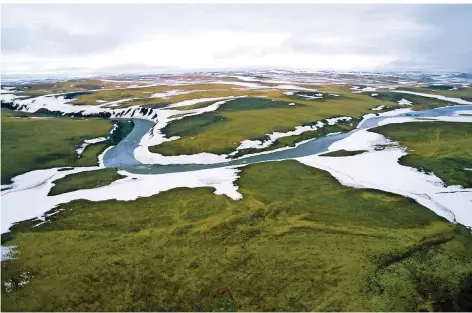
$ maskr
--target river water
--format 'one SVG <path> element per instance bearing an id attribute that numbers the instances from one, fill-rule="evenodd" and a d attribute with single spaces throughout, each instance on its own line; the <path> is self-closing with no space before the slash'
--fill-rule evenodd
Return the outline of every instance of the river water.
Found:
<path id="1" fill-rule="evenodd" d="M 154 126 L 154 122 L 140 119 L 134 119 L 134 128 L 130 134 L 116 146 L 107 151 L 103 158 L 105 167 L 114 167 L 138 174 L 158 174 L 189 171 L 230 166 L 244 165 L 268 161 L 273 161 L 297 158 L 326 152 L 328 148 L 331 144 L 344 138 L 350 135 L 359 129 L 357 129 L 350 132 L 313 139 L 297 146 L 293 148 L 268 152 L 264 154 L 255 155 L 224 162 L 213 164 L 160 165 L 156 164 L 148 165 L 142 164 L 134 158 L 134 151 L 139 144 L 142 137 Z M 414 111 L 391 116 L 375 117 L 365 120 L 358 128 L 363 129 L 375 127 L 384 119 L 394 117 L 403 117 L 407 116 L 411 117 L 420 118 L 444 116 L 452 115 L 455 111 L 472 110 L 472 105 L 456 105 L 458 106 L 445 107 L 422 111 Z"/>

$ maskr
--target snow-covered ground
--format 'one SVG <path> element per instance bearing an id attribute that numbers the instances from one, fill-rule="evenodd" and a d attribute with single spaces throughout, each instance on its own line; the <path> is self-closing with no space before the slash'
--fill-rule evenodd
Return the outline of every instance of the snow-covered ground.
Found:
<path id="1" fill-rule="evenodd" d="M 472 115 L 472 111 L 459 111 L 467 113 L 460 115 L 456 112 L 449 116 L 426 117 L 422 117 L 418 118 L 406 116 L 398 117 L 393 117 L 382 120 L 378 123 L 378 127 L 379 126 L 390 124 L 395 124 L 409 122 L 421 122 L 434 121 L 457 122 L 472 122 Z M 468 115 L 467 112 L 471 114 L 471 115 Z"/>
<path id="2" fill-rule="evenodd" d="M 3 261 L 16 258 L 15 257 L 16 252 L 16 246 L 1 246 L 1 261 Z"/>
<path id="3" fill-rule="evenodd" d="M 45 212 L 55 207 L 59 204 L 78 199 L 85 199 L 93 201 L 100 201 L 112 199 L 127 201 L 134 200 L 140 197 L 148 197 L 171 189 L 183 187 L 193 188 L 202 187 L 214 187 L 216 195 L 225 195 L 237 201 L 243 197 L 238 191 L 238 187 L 234 183 L 238 178 L 239 169 L 233 168 L 222 168 L 185 172 L 154 175 L 146 175 L 132 174 L 125 171 L 119 171 L 119 174 L 127 176 L 101 188 L 79 190 L 54 196 L 46 196 L 55 183 L 53 181 L 74 173 L 96 170 L 100 167 L 83 167 L 65 171 L 61 171 L 57 168 L 42 170 L 36 170 L 13 178 L 13 187 L 2 192 L 1 231 L 5 232 L 16 222 L 37 217 L 41 218 Z"/>
<path id="4" fill-rule="evenodd" d="M 425 121 L 420 119 L 404 116 L 406 117 L 395 117 L 389 118 L 379 121 L 378 126 L 381 126 L 389 124 L 394 124 L 410 122 L 418 122 Z"/>
<path id="5" fill-rule="evenodd" d="M 465 116 L 449 116 L 431 117 L 425 118 L 425 120 L 446 121 L 447 122 L 472 122 L 472 114 L 471 116 L 467 116 L 463 115 Z"/>
<path id="6" fill-rule="evenodd" d="M 329 148 L 329 152 L 343 149 L 348 151 L 359 150 L 367 150 L 368 152 L 353 156 L 341 157 L 323 157 L 318 155 L 303 157 L 296 159 L 301 163 L 328 171 L 344 185 L 356 188 L 370 188 L 394 193 L 412 198 L 429 209 L 453 222 L 458 222 L 468 226 L 472 226 L 472 189 L 465 189 L 459 186 L 451 186 L 445 187 L 443 182 L 435 175 L 422 172 L 410 167 L 400 165 L 397 160 L 408 153 L 402 147 L 379 134 L 360 129 L 347 137 L 334 143 Z M 377 151 L 373 148 L 379 145 L 384 146 L 383 150 Z"/>
<path id="7" fill-rule="evenodd" d="M 403 98 L 397 102 L 399 105 L 412 105 L 412 102 L 407 100 Z"/>
<path id="8" fill-rule="evenodd" d="M 98 138 L 87 139 L 86 138 L 80 147 L 76 149 L 76 152 L 78 156 L 79 158 L 88 145 L 102 142 L 107 140 L 107 137 L 96 137 Z"/>
<path id="9" fill-rule="evenodd" d="M 331 157 L 309 156 L 296 159 L 305 164 L 327 170 L 343 184 L 357 188 L 371 188 L 383 190 L 413 198 L 438 214 L 452 220 L 472 227 L 472 190 L 454 186 L 445 187 L 442 181 L 434 175 L 421 172 L 415 169 L 398 164 L 398 159 L 407 153 L 404 148 L 380 135 L 363 130 L 357 130 L 347 137 L 331 145 L 328 150 L 367 150 L 367 153 L 346 157 Z M 15 222 L 40 216 L 53 207 L 77 199 L 88 199 L 94 201 L 113 199 L 128 201 L 141 197 L 147 197 L 160 192 L 180 187 L 215 187 L 215 194 L 224 194 L 236 200 L 242 198 L 235 183 L 239 170 L 232 167 L 186 172 L 155 175 L 142 175 L 119 171 L 126 177 L 106 186 L 94 189 L 80 190 L 57 196 L 46 196 L 55 180 L 70 174 L 103 168 L 103 157 L 106 151 L 99 156 L 99 167 L 77 168 L 63 172 L 57 169 L 37 170 L 15 177 L 11 188 L 2 192 L 2 233 Z M 23 111 L 34 112 L 42 108 L 68 113 L 81 112 L 85 115 L 107 112 L 113 117 L 128 118 L 132 117 L 149 119 L 156 123 L 152 130 L 142 138 L 140 144 L 134 152 L 136 160 L 146 164 L 184 164 L 195 163 L 202 164 L 217 163 L 227 161 L 227 155 L 202 154 L 174 156 L 168 157 L 150 153 L 147 147 L 178 138 L 165 138 L 161 131 L 170 121 L 181 118 L 173 115 L 195 115 L 216 110 L 219 106 L 233 97 L 197 99 L 197 103 L 181 102 L 180 106 L 209 101 L 218 101 L 206 107 L 184 111 L 164 109 L 144 109 L 136 106 L 120 109 L 113 109 L 94 106 L 73 106 L 62 96 L 43 96 L 31 99 L 16 98 L 10 93 L 4 94 L 2 89 L 2 96 L 13 96 L 13 100 L 23 107 Z M 348 121 L 350 117 L 339 117 L 320 122 L 313 126 L 300 126 L 287 133 L 273 133 L 268 135 L 269 139 L 263 142 L 246 140 L 237 149 L 268 147 L 278 138 L 296 135 L 322 127 L 326 124 L 333 125 L 342 120 Z M 378 114 L 366 114 L 363 121 L 378 116 L 392 116 L 382 121 L 378 125 L 416 121 L 421 121 L 412 117 L 395 117 L 395 115 L 412 111 L 410 109 L 400 109 Z M 456 111 L 454 116 L 429 118 L 436 120 L 471 122 L 471 116 L 465 116 L 471 111 Z M 463 104 L 472 104 L 461 99 L 446 97 L 447 101 Z M 375 151 L 376 144 L 386 146 L 384 150 Z M 436 98 L 438 95 L 411 93 Z M 269 154 L 275 151 L 268 151 L 259 154 Z M 289 90 L 297 86 L 287 85 Z"/>
<path id="10" fill-rule="evenodd" d="M 302 91 L 319 92 L 318 90 L 310 88 L 302 87 L 297 85 L 287 84 L 284 84 L 280 85 L 276 85 L 271 88 L 283 90 Z"/>
<path id="11" fill-rule="evenodd" d="M 226 161 L 226 155 L 219 155 L 208 153 L 203 153 L 191 155 L 167 156 L 149 152 L 148 147 L 159 144 L 163 142 L 178 139 L 179 137 L 166 138 L 161 131 L 170 121 L 217 110 L 223 104 L 232 99 L 240 98 L 245 96 L 236 97 L 232 96 L 219 98 L 204 98 L 185 101 L 177 103 L 169 107 L 176 107 L 189 105 L 203 102 L 218 101 L 205 107 L 188 110 L 174 110 L 166 108 L 153 109 L 136 106 L 131 106 L 127 108 L 113 109 L 95 106 L 82 105 L 80 106 L 70 104 L 70 100 L 65 99 L 63 96 L 42 96 L 26 100 L 18 99 L 13 100 L 20 107 L 22 111 L 33 112 L 43 108 L 53 111 L 59 111 L 65 113 L 80 113 L 85 116 L 93 114 L 106 113 L 110 113 L 112 118 L 140 118 L 150 120 L 156 123 L 152 130 L 142 138 L 140 143 L 134 152 L 136 160 L 144 164 L 208 164 Z M 78 149 L 77 153 L 82 153 L 86 145 Z M 84 142 L 89 145 L 92 142 Z M 179 117 L 172 117 L 175 115 L 179 115 Z M 221 98 L 226 100 L 219 101 Z"/>
<path id="12" fill-rule="evenodd" d="M 33 113 L 41 109 L 46 109 L 50 111 L 62 112 L 64 114 L 62 115 L 75 113 L 76 114 L 81 114 L 85 116 L 103 113 L 108 114 L 115 118 L 131 118 L 129 117 L 141 118 L 151 120 L 155 119 L 154 113 L 156 113 L 157 109 L 148 109 L 137 106 L 131 106 L 126 108 L 114 109 L 101 107 L 104 105 L 103 104 L 99 106 L 89 105 L 74 105 L 70 103 L 73 100 L 66 99 L 62 96 L 48 95 L 25 99 L 20 99 L 16 97 L 10 100 L 4 96 L 10 96 L 2 94 L 2 101 L 13 101 L 19 110 L 27 112 Z M 124 99 L 119 101 L 129 101 L 133 99 Z"/>
<path id="13" fill-rule="evenodd" d="M 434 94 L 422 93 L 409 91 L 399 90 L 393 90 L 393 92 L 401 93 L 403 94 L 407 94 L 418 95 L 424 97 L 433 98 L 437 99 L 451 102 L 459 104 L 472 104 L 472 102 L 458 98 L 448 97 L 440 95 Z"/>
<path id="14" fill-rule="evenodd" d="M 455 111 L 454 115 L 460 116 L 463 115 L 472 115 L 472 110 L 457 110 L 459 111 Z"/>
<path id="15" fill-rule="evenodd" d="M 280 138 L 294 136 L 299 135 L 305 132 L 311 131 L 315 131 L 322 128 L 326 125 L 334 125 L 342 121 L 349 121 L 353 118 L 346 116 L 341 116 L 343 117 L 338 117 L 326 119 L 326 123 L 319 121 L 313 125 L 309 126 L 298 126 L 293 130 L 285 133 L 279 132 L 275 132 L 265 135 L 269 138 L 263 141 L 259 140 L 243 140 L 237 148 L 237 150 L 248 149 L 248 148 L 263 149 L 268 147 L 275 143 L 276 140 Z"/>
<path id="16" fill-rule="evenodd" d="M 79 158 L 88 145 L 98 143 L 105 141 L 110 138 L 110 135 L 118 128 L 118 124 L 113 124 L 113 125 L 107 137 L 100 137 L 88 139 L 85 139 L 81 146 L 75 150 L 77 154 Z"/>
<path id="17" fill-rule="evenodd" d="M 366 87 L 362 88 L 358 86 L 353 86 L 349 89 L 353 90 L 352 93 L 356 93 L 369 92 L 374 92 L 378 89 L 375 87 Z"/>
<path id="18" fill-rule="evenodd" d="M 183 106 L 204 102 L 215 101 L 226 99 L 238 98 L 233 96 L 214 98 L 203 98 L 190 100 L 176 103 L 165 108 L 154 109 L 142 107 L 136 105 L 123 108 L 110 108 L 124 102 L 128 102 L 139 98 L 132 98 L 102 103 L 99 105 L 76 105 L 70 104 L 74 99 L 67 99 L 62 95 L 46 95 L 27 99 L 23 99 L 10 93 L 4 93 L 10 91 L 2 89 L 1 100 L 8 102 L 13 101 L 19 110 L 27 112 L 33 113 L 41 109 L 46 109 L 50 111 L 58 111 L 64 114 L 81 114 L 85 116 L 97 114 L 110 114 L 112 118 L 139 118 L 156 121 L 162 116 L 165 118 L 170 115 L 190 114 L 192 115 L 199 114 L 216 109 L 213 105 L 205 108 L 184 111 L 180 110 L 167 110 L 171 108 Z"/>
<path id="19" fill-rule="evenodd" d="M 313 96 L 305 94 L 298 94 L 296 95 L 304 99 L 308 100 L 323 99 L 323 94 L 321 93 L 317 93 Z"/>
<path id="20" fill-rule="evenodd" d="M 372 111 L 376 111 L 381 110 L 385 107 L 382 105 L 378 105 L 380 106 L 371 109 Z"/>
<path id="21" fill-rule="evenodd" d="M 240 98 L 245 96 L 240 97 L 224 97 L 227 99 L 216 102 L 206 107 L 183 111 L 173 110 L 161 110 L 155 126 L 143 137 L 134 152 L 134 156 L 136 160 L 144 164 L 160 164 L 164 165 L 173 164 L 212 164 L 227 161 L 227 155 L 220 155 L 209 153 L 201 153 L 189 155 L 170 156 L 166 156 L 156 153 L 152 153 L 149 151 L 149 147 L 161 144 L 161 143 L 178 139 L 181 137 L 175 136 L 167 139 L 161 130 L 170 122 L 174 120 L 180 119 L 186 116 L 198 115 L 207 112 L 215 111 L 223 104 L 233 99 Z M 180 116 L 175 118 L 171 117 L 178 114 L 185 114 L 185 116 Z M 205 102 L 210 100 L 205 99 Z"/>
<path id="22" fill-rule="evenodd" d="M 173 108 L 187 106 L 205 102 L 217 101 L 221 100 L 230 99 L 234 98 L 234 96 L 229 96 L 225 97 L 207 98 L 200 98 L 196 99 L 186 100 L 176 103 L 167 106 L 167 108 Z"/>
<path id="23" fill-rule="evenodd" d="M 403 108 L 401 109 L 397 109 L 385 112 L 379 113 L 373 114 L 375 113 L 370 113 L 363 116 L 363 118 L 359 124 L 358 124 L 357 128 L 360 128 L 365 121 L 376 117 L 385 117 L 394 116 L 406 113 L 412 112 L 412 109 L 408 108 Z"/>

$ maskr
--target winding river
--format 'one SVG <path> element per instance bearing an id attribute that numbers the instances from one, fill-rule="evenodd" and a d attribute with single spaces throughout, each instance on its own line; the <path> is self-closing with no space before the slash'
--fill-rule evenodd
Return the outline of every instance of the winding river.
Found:
<path id="1" fill-rule="evenodd" d="M 134 128 L 130 134 L 116 146 L 107 151 L 103 159 L 105 167 L 114 167 L 122 169 L 132 173 L 141 174 L 158 174 L 189 171 L 230 166 L 244 165 L 268 161 L 274 161 L 295 158 L 317 154 L 325 152 L 331 144 L 348 136 L 359 129 L 363 129 L 372 128 L 378 126 L 379 122 L 385 119 L 395 117 L 406 117 L 423 118 L 443 116 L 448 116 L 459 110 L 472 110 L 472 105 L 459 105 L 455 106 L 445 107 L 422 111 L 414 111 L 393 116 L 388 116 L 374 117 L 363 121 L 359 128 L 350 132 L 313 139 L 303 143 L 293 148 L 272 151 L 268 151 L 263 154 L 248 156 L 225 162 L 213 164 L 183 164 L 174 165 L 142 164 L 134 158 L 134 151 L 139 144 L 142 137 L 151 130 L 155 123 L 150 121 L 139 119 L 134 119 Z"/>

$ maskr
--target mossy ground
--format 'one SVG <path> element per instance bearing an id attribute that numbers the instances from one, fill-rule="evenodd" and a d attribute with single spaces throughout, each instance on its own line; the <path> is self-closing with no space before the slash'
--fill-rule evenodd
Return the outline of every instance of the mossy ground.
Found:
<path id="1" fill-rule="evenodd" d="M 29 96 L 33 97 L 50 94 L 62 93 L 87 92 L 91 90 L 97 90 L 103 88 L 107 89 L 108 88 L 124 87 L 126 84 L 122 83 L 110 82 L 106 82 L 98 80 L 80 79 L 74 80 L 70 80 L 62 82 L 46 83 L 42 83 L 24 84 L 19 86 L 15 86 L 16 88 L 14 93 L 20 96 Z"/>
<path id="2" fill-rule="evenodd" d="M 472 168 L 472 123 L 467 123 L 439 122 L 426 122 L 395 124 L 390 124 L 370 130 L 382 134 L 396 141 L 399 141 L 401 145 L 409 148 L 409 153 L 398 161 L 402 164 L 421 169 L 427 172 L 433 172 L 448 185 L 461 185 L 465 187 L 472 187 L 472 171 L 463 170 L 466 168 Z"/>
<path id="3" fill-rule="evenodd" d="M 343 150 L 338 150 L 325 153 L 319 155 L 322 156 L 337 157 L 352 156 L 364 153 L 367 151 L 365 150 L 353 150 L 349 151 L 345 150 L 341 149 Z"/>
<path id="4" fill-rule="evenodd" d="M 353 120 L 348 122 L 342 122 L 335 125 L 327 125 L 324 127 L 315 131 L 311 131 L 305 132 L 301 134 L 287 137 L 278 138 L 273 144 L 266 148 L 260 149 L 251 148 L 247 149 L 241 149 L 232 157 L 235 158 L 249 154 L 259 153 L 264 151 L 268 151 L 286 147 L 294 147 L 297 143 L 308 140 L 316 138 L 320 138 L 325 136 L 331 133 L 340 132 L 347 132 L 353 130 L 357 126 L 358 122 L 357 120 Z M 257 138 L 255 139 L 264 140 L 268 138 Z"/>
<path id="5" fill-rule="evenodd" d="M 98 156 L 109 144 L 103 143 L 90 145 L 78 159 L 75 149 L 81 145 L 84 139 L 106 136 L 112 126 L 112 120 L 92 118 L 88 119 L 62 118 L 33 119 L 25 118 L 13 118 L 31 115 L 26 113 L 19 113 L 2 108 L 2 130 L 1 134 L 2 144 L 2 176 L 1 174 L 2 184 L 9 184 L 11 177 L 36 169 L 48 168 L 64 166 L 92 166 L 98 164 Z"/>
<path id="6" fill-rule="evenodd" d="M 410 199 L 380 191 L 352 189 L 341 185 L 327 173 L 290 160 L 253 165 L 243 168 L 238 184 L 244 197 L 239 202 L 214 194 L 211 188 L 177 189 L 134 201 L 112 201 L 93 202 L 81 200 L 59 206 L 56 214 L 48 217 L 46 223 L 34 228 L 38 221 L 26 221 L 15 225 L 1 240 L 18 247 L 19 254 L 16 259 L 2 262 L 2 310 L 7 311 L 369 311 L 416 311 L 421 310 L 472 311 L 472 236 L 466 227 L 451 224 Z M 186 123 L 171 123 L 167 130 L 185 136 L 184 141 L 195 140 L 194 147 L 205 147 L 192 151 L 190 143 L 175 145 L 173 153 L 208 151 L 232 151 L 243 139 L 256 138 L 275 130 L 281 131 L 336 115 L 360 116 L 378 105 L 391 102 L 360 94 L 350 94 L 342 87 L 321 87 L 324 91 L 341 93 L 340 99 L 302 100 L 296 106 L 271 108 L 253 107 L 216 112 L 201 118 L 185 118 Z M 111 126 L 109 121 L 94 119 L 83 120 L 62 118 L 45 120 L 11 119 L 7 114 L 5 124 L 2 116 L 2 183 L 5 157 L 11 160 L 33 155 L 37 159 L 19 164 L 40 164 L 45 151 L 68 151 L 45 163 L 55 166 L 70 166 L 76 144 L 86 138 L 104 136 Z M 432 170 L 449 184 L 466 181 L 458 167 L 471 167 L 470 125 L 457 123 L 427 122 L 389 125 L 375 129 L 412 149 L 410 165 Z M 90 187 L 104 171 L 88 177 L 69 176 L 57 185 L 65 190 Z M 93 160 L 104 147 L 97 144 L 86 148 L 83 158 Z M 278 91 L 271 91 L 271 98 L 281 101 L 296 102 Z M 53 122 L 51 133 L 31 121 Z M 304 137 L 283 138 L 278 144 L 291 145 Z M 31 127 L 38 128 L 45 138 L 31 137 Z M 23 272 L 29 272 L 29 283 L 23 287 L 20 283 Z M 94 121 L 98 124 L 83 126 L 69 121 Z M 108 169 L 103 179 L 109 181 L 116 173 Z M 6 292 L 5 282 L 12 282 L 12 291 Z M 24 144 L 15 146 L 12 139 L 17 137 Z M 10 161 L 5 168 L 15 168 L 19 166 Z M 190 96 L 181 94 L 174 102 Z M 65 139 L 75 135 L 74 144 Z"/>
<path id="7" fill-rule="evenodd" d="M 166 155 L 191 154 L 205 152 L 220 154 L 233 152 L 243 140 L 259 138 L 275 131 L 284 132 L 292 130 L 297 126 L 312 123 L 335 116 L 350 116 L 358 119 L 383 102 L 367 95 L 357 94 L 348 94 L 319 102 L 311 100 L 294 100 L 278 91 L 273 91 L 270 99 L 260 98 L 242 98 L 227 102 L 217 111 L 183 119 L 171 122 L 163 131 L 170 137 L 173 133 L 169 130 L 176 129 L 188 129 L 184 137 L 174 141 L 169 141 L 150 148 L 150 151 Z M 310 138 L 304 138 L 313 134 L 305 133 L 302 137 L 281 139 L 278 145 L 285 141 L 292 141 L 292 144 Z M 205 127 L 193 127 L 194 122 L 200 120 L 207 120 L 213 116 L 213 121 L 219 121 L 211 124 L 205 123 Z M 297 104 L 293 106 L 288 106 L 293 102 Z M 264 104 L 255 105 L 256 101 Z"/>
<path id="8" fill-rule="evenodd" d="M 119 179 L 125 176 L 118 174 L 116 169 L 112 168 L 99 169 L 99 170 L 83 172 L 72 174 L 60 179 L 54 181 L 54 185 L 51 189 L 48 195 L 51 196 L 69 192 L 82 189 L 89 189 L 96 188 L 108 185 L 114 181 Z"/>
<path id="9" fill-rule="evenodd" d="M 451 90 L 454 86 L 450 85 L 444 85 L 434 86 L 432 85 L 427 87 L 409 87 L 401 88 L 401 90 L 405 90 L 430 94 L 441 95 L 449 97 L 460 98 L 465 100 L 472 101 L 472 87 L 461 87 L 455 86 L 457 90 Z"/>
<path id="10" fill-rule="evenodd" d="M 459 225 L 453 225 L 411 200 L 384 192 L 349 188 L 341 185 L 326 172 L 305 166 L 294 160 L 251 165 L 243 169 L 238 184 L 244 197 L 239 201 L 214 195 L 211 188 L 177 189 L 134 201 L 77 201 L 59 206 L 60 212 L 48 218 L 48 222 L 32 229 L 27 222 L 15 226 L 9 244 L 16 245 L 19 253 L 16 259 L 2 262 L 2 282 L 12 282 L 12 291 L 7 293 L 2 283 L 2 311 L 315 311 L 373 311 L 470 310 L 470 299 L 467 295 L 472 288 L 472 239 L 470 231 Z M 28 272 L 30 282 L 25 286 L 18 285 L 23 272 Z"/>
<path id="11" fill-rule="evenodd" d="M 142 87 L 99 91 L 89 94 L 78 96 L 76 100 L 73 101 L 73 104 L 80 105 L 97 105 L 97 100 L 108 101 L 115 101 L 130 98 L 139 98 L 131 101 L 122 103 L 119 107 L 124 107 L 134 105 L 150 105 L 154 104 L 158 105 L 162 103 L 168 104 L 194 98 L 209 98 L 206 96 L 201 96 L 202 94 L 206 95 L 211 93 L 216 94 L 227 93 L 233 88 L 240 87 L 236 85 L 224 84 L 189 84 L 191 85 L 169 86 L 164 86 Z M 158 98 L 149 98 L 152 93 L 161 93 L 172 90 L 195 91 L 191 93 L 174 96 L 168 99 Z"/>
<path id="12" fill-rule="evenodd" d="M 375 98 L 380 99 L 378 100 L 397 102 L 403 99 L 405 99 L 413 103 L 410 105 L 403 106 L 417 111 L 422 110 L 428 110 L 440 107 L 450 106 L 457 105 L 457 103 L 431 98 L 416 95 L 406 94 L 395 92 L 388 92 L 390 91 L 385 92 L 379 91 L 377 96 Z"/>

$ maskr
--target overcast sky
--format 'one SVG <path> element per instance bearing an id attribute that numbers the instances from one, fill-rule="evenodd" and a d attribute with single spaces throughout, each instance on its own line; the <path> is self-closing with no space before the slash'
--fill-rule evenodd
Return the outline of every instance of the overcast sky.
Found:
<path id="1" fill-rule="evenodd" d="M 313 70 L 426 70 L 472 71 L 472 5 L 378 5 L 268 4 L 252 5 L 204 4 L 180 5 L 160 4 L 58 5 L 19 5 L 2 5 L 1 32 L 2 73 L 35 75 L 44 74 L 91 74 L 137 72 L 169 72 L 181 70 L 279 68 Z"/>

